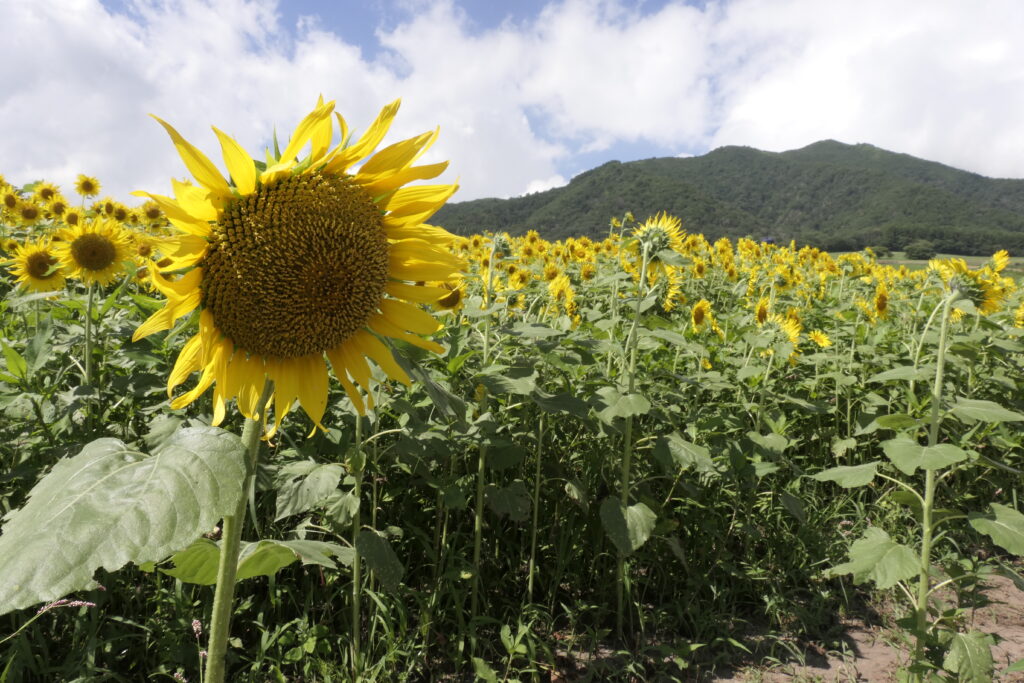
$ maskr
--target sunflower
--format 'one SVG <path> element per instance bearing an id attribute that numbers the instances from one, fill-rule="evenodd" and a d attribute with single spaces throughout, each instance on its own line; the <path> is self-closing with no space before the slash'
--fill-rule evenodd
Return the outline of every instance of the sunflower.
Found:
<path id="1" fill-rule="evenodd" d="M 437 130 L 394 144 L 369 157 L 353 175 L 348 169 L 374 152 L 388 130 L 400 103 L 388 104 L 360 140 L 347 147 L 348 126 L 338 114 L 342 144 L 331 149 L 334 104 L 321 101 L 300 123 L 277 159 L 268 153 L 267 169 L 260 173 L 250 155 L 232 138 L 215 128 L 232 185 L 206 156 L 158 118 L 198 185 L 172 181 L 175 198 L 138 192 L 156 203 L 179 233 L 170 249 L 169 269 L 188 270 L 175 279 L 152 269 L 152 282 L 169 300 L 134 332 L 135 340 L 172 327 L 177 319 L 199 309 L 199 332 L 185 343 L 168 380 L 169 393 L 195 371 L 201 372 L 197 385 L 171 402 L 175 410 L 191 403 L 215 383 L 213 424 L 223 421 L 226 402 L 236 397 L 240 412 L 251 419 L 263 410 L 258 400 L 267 379 L 273 382 L 276 430 L 295 400 L 320 429 L 328 398 L 327 361 L 360 415 L 366 411 L 358 387 L 370 391 L 370 358 L 390 377 L 408 385 L 409 379 L 381 338 L 395 338 L 439 354 L 442 346 L 425 338 L 441 326 L 416 304 L 435 303 L 450 291 L 423 283 L 449 280 L 464 264 L 446 249 L 454 238 L 448 231 L 424 223 L 457 190 L 457 185 L 402 186 L 411 181 L 437 177 L 448 164 L 412 165 L 437 138 Z M 309 143 L 311 152 L 300 161 L 296 157 Z"/>
<path id="2" fill-rule="evenodd" d="M 98 218 L 92 221 L 58 231 L 57 235 L 61 242 L 55 247 L 59 259 L 68 276 L 77 278 L 88 284 L 97 283 L 105 286 L 125 272 L 124 262 L 131 258 L 131 248 L 129 238 L 122 228 L 113 220 Z"/>
<path id="3" fill-rule="evenodd" d="M 84 197 L 90 197 L 98 195 L 101 189 L 100 182 L 95 178 L 80 173 L 75 184 L 75 189 L 78 194 Z"/>
<path id="4" fill-rule="evenodd" d="M 36 184 L 36 185 L 32 193 L 39 202 L 45 204 L 49 202 L 55 197 L 59 195 L 59 188 L 51 182 L 41 182 Z"/>
<path id="5" fill-rule="evenodd" d="M 21 285 L 30 292 L 47 292 L 62 289 L 65 283 L 65 278 L 59 261 L 51 247 L 48 239 L 44 238 L 36 242 L 30 242 L 17 247 L 14 251 L 14 265 L 9 269 Z"/>
<path id="6" fill-rule="evenodd" d="M 829 348 L 833 343 L 826 333 L 820 330 L 814 330 L 808 333 L 808 338 L 820 348 Z"/>
<path id="7" fill-rule="evenodd" d="M 648 269 L 649 277 L 655 280 L 664 266 L 659 255 L 661 251 L 670 250 L 677 252 L 682 252 L 684 248 L 684 236 L 681 230 L 681 220 L 664 212 L 647 219 L 644 224 L 633 230 L 633 237 L 637 240 L 628 251 L 636 268 L 640 267 L 641 255 L 639 251 L 640 246 L 646 247 L 649 262 Z"/>

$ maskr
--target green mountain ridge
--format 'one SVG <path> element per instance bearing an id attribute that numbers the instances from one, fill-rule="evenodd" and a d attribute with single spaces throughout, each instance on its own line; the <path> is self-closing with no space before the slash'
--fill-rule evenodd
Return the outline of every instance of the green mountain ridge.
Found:
<path id="1" fill-rule="evenodd" d="M 1013 254 L 1024 254 L 1024 180 L 994 179 L 866 144 L 850 145 L 825 139 L 800 149 L 778 153 L 737 146 L 722 147 L 695 158 L 655 158 L 630 162 L 611 161 L 574 177 L 566 186 L 510 199 L 483 199 L 447 204 L 431 221 L 458 234 L 503 230 L 517 236 L 533 228 L 550 240 L 583 235 L 600 238 L 607 234 L 610 219 L 631 210 L 638 220 L 662 211 L 681 217 L 686 231 L 703 233 L 708 238 L 748 236 L 782 242 L 793 240 L 831 250 L 859 249 L 869 245 L 881 245 L 898 250 L 916 239 L 930 239 L 941 252 L 986 255 L 1005 248 Z"/>

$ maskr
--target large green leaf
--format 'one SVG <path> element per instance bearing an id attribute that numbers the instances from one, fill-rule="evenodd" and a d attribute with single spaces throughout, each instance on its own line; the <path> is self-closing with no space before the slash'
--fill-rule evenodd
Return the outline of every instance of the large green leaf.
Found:
<path id="1" fill-rule="evenodd" d="M 670 463 L 679 468 L 684 469 L 692 468 L 696 471 L 702 473 L 717 473 L 713 460 L 707 448 L 687 441 L 679 434 L 674 432 L 666 437 L 660 437 L 655 445 L 654 455 L 666 465 Z"/>
<path id="2" fill-rule="evenodd" d="M 873 480 L 877 473 L 878 461 L 854 466 L 837 466 L 812 475 L 811 478 L 820 481 L 833 481 L 843 488 L 852 488 L 866 485 Z"/>
<path id="3" fill-rule="evenodd" d="M 1008 551 L 1017 555 L 1024 555 L 1024 515 L 1013 508 L 993 502 L 990 506 L 992 512 L 987 515 L 972 512 L 969 516 L 969 524 L 979 532 L 990 536 L 995 543 Z"/>
<path id="4" fill-rule="evenodd" d="M 0 613 L 61 597 L 73 591 L 94 587 L 92 576 L 99 567 L 113 572 L 129 562 L 140 563 L 163 560 L 214 527 L 225 514 L 232 514 L 240 498 L 245 474 L 244 449 L 238 436 L 212 426 L 180 429 L 151 456 L 129 449 L 120 440 L 105 438 L 89 443 L 75 456 L 61 461 L 32 489 L 27 505 L 11 515 L 0 537 Z"/>
<path id="5" fill-rule="evenodd" d="M 619 551 L 624 555 L 629 555 L 640 547 L 647 541 L 654 529 L 657 519 L 655 513 L 642 503 L 638 503 L 631 506 L 624 506 L 617 497 L 608 497 L 602 503 L 600 510 L 600 516 L 606 532 Z"/>
<path id="6" fill-rule="evenodd" d="M 963 683 L 989 683 L 992 679 L 994 665 L 991 649 L 994 641 L 991 635 L 977 631 L 971 631 L 967 633 L 954 633 L 950 642 L 947 653 L 943 661 L 943 668 L 950 673 L 957 674 L 958 680 Z"/>
<path id="7" fill-rule="evenodd" d="M 333 543 L 306 540 L 286 541 L 263 540 L 256 542 L 241 542 L 236 581 L 261 576 L 272 576 L 298 559 L 304 564 L 315 564 L 333 569 L 337 566 L 332 557 L 337 558 L 342 564 L 350 565 L 354 554 L 353 550 Z M 202 585 L 211 585 L 215 583 L 219 561 L 220 545 L 206 538 L 200 538 L 188 548 L 171 557 L 174 566 L 170 568 L 161 568 L 161 572 L 187 583 Z"/>
<path id="8" fill-rule="evenodd" d="M 305 512 L 326 501 L 337 488 L 343 473 L 342 465 L 336 463 L 320 464 L 308 460 L 288 464 L 278 477 L 279 483 L 276 499 L 276 507 L 277 513 L 275 521 L 293 515 Z"/>
<path id="9" fill-rule="evenodd" d="M 932 446 L 923 446 L 913 439 L 906 437 L 899 437 L 885 441 L 881 445 L 886 455 L 904 474 L 911 475 L 919 468 L 926 470 L 935 470 L 966 459 L 969 455 L 957 446 L 950 444 L 939 444 Z"/>
<path id="10" fill-rule="evenodd" d="M 605 387 L 596 391 L 604 406 L 597 414 L 600 419 L 611 426 L 616 418 L 646 414 L 651 408 L 650 402 L 639 393 L 631 393 L 623 394 L 613 387 Z"/>
<path id="11" fill-rule="evenodd" d="M 359 533 L 356 540 L 356 548 L 368 566 L 374 573 L 384 587 L 389 590 L 396 590 L 404 573 L 404 568 L 391 546 L 385 538 L 377 532 L 369 529 L 362 529 Z"/>
<path id="12" fill-rule="evenodd" d="M 919 570 L 919 562 L 913 551 L 909 548 L 892 540 L 885 531 L 877 527 L 869 527 L 861 538 L 852 544 L 849 551 L 849 561 L 828 570 L 827 574 L 833 576 L 852 573 L 856 582 L 874 581 L 880 589 L 890 588 L 898 582 L 915 576 Z"/>
<path id="13" fill-rule="evenodd" d="M 520 522 L 525 521 L 529 516 L 532 500 L 531 496 L 522 480 L 516 480 L 504 488 L 490 483 L 486 488 L 486 498 L 488 506 L 498 515 L 507 516 L 513 521 Z"/>
<path id="14" fill-rule="evenodd" d="M 1009 410 L 994 402 L 985 400 L 958 398 L 951 411 L 956 416 L 963 419 L 993 422 L 1024 421 L 1024 414 Z"/>

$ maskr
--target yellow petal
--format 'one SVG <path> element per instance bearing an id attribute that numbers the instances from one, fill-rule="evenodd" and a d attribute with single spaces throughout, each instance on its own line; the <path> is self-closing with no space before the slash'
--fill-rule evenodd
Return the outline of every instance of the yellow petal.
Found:
<path id="1" fill-rule="evenodd" d="M 402 383 L 407 386 L 411 386 L 411 381 L 407 374 L 398 364 L 395 360 L 392 351 L 383 343 L 370 333 L 360 329 L 350 337 L 349 341 L 357 350 L 373 360 L 388 376 Z"/>
<path id="2" fill-rule="evenodd" d="M 430 208 L 445 203 L 457 189 L 455 185 L 446 184 L 444 185 L 418 185 L 399 189 L 387 200 L 387 207 L 393 215 L 398 216 L 408 215 L 421 212 Z"/>
<path id="3" fill-rule="evenodd" d="M 345 390 L 345 393 L 359 415 L 367 415 L 367 410 L 357 389 L 348 380 L 348 373 L 345 367 L 345 357 L 336 349 L 332 349 L 327 352 L 327 356 L 331 361 L 331 367 L 334 368 L 334 375 L 341 384 L 341 388 Z"/>
<path id="4" fill-rule="evenodd" d="M 153 118 L 163 126 L 172 139 L 174 145 L 186 166 L 198 182 L 212 192 L 220 197 L 231 197 L 231 192 L 226 180 L 213 163 L 199 150 L 188 142 L 171 126 L 160 118 L 153 116 Z"/>
<path id="5" fill-rule="evenodd" d="M 414 285 L 392 281 L 385 286 L 385 292 L 393 297 L 416 303 L 429 304 L 434 303 L 451 293 L 448 289 L 441 287 Z"/>
<path id="6" fill-rule="evenodd" d="M 140 191 L 133 191 L 131 195 L 147 197 L 154 201 L 172 224 L 184 232 L 199 236 L 208 236 L 212 233 L 208 222 L 197 219 L 189 214 L 183 209 L 171 198 Z"/>
<path id="7" fill-rule="evenodd" d="M 385 216 L 384 224 L 387 237 L 392 240 L 419 239 L 440 245 L 448 245 L 456 240 L 457 236 L 440 227 L 423 223 L 396 227 L 390 226 Z"/>
<path id="8" fill-rule="evenodd" d="M 336 102 L 332 101 L 315 109 L 302 120 L 296 128 L 292 135 L 288 145 L 280 156 L 280 161 L 291 161 L 297 156 L 299 152 L 311 138 L 319 125 L 326 119 L 328 124 Z"/>
<path id="9" fill-rule="evenodd" d="M 400 106 L 400 100 L 396 100 L 383 108 L 376 119 L 359 141 L 347 148 L 337 148 L 328 155 L 329 159 L 324 168 L 325 173 L 343 174 L 350 165 L 356 161 L 363 158 L 372 152 L 385 136 Z"/>
<path id="10" fill-rule="evenodd" d="M 393 299 L 382 299 L 380 303 L 380 310 L 390 321 L 409 331 L 422 335 L 429 335 L 441 328 L 441 324 L 428 313 L 410 304 Z"/>
<path id="11" fill-rule="evenodd" d="M 225 164 L 240 194 L 244 196 L 251 194 L 254 190 L 256 185 L 256 170 L 252 158 L 238 142 L 215 127 L 212 128 L 219 139 Z"/>
<path id="12" fill-rule="evenodd" d="M 185 381 L 189 375 L 200 369 L 200 357 L 201 341 L 198 333 L 188 340 L 182 348 L 176 360 L 168 380 L 168 398 L 172 395 L 173 389 Z"/>
<path id="13" fill-rule="evenodd" d="M 298 380 L 298 397 L 301 406 L 317 427 L 324 431 L 321 421 L 327 404 L 328 390 L 328 380 L 326 363 L 321 353 L 318 353 L 295 359 L 297 368 L 295 375 Z"/>
<path id="14" fill-rule="evenodd" d="M 216 377 L 214 370 L 221 354 L 225 352 L 225 344 L 215 344 L 209 362 L 203 367 L 201 376 L 196 387 L 175 399 L 171 403 L 171 408 L 177 410 L 190 404 L 194 401 L 212 385 Z"/>
<path id="15" fill-rule="evenodd" d="M 443 353 L 444 349 L 441 345 L 409 333 L 380 314 L 378 314 L 369 318 L 368 323 L 369 328 L 380 335 L 399 339 L 418 347 L 438 354 Z"/>
<path id="16" fill-rule="evenodd" d="M 360 184 L 371 197 L 379 197 L 394 189 L 416 180 L 431 179 L 441 174 L 448 166 L 448 161 L 428 165 L 414 166 L 391 172 L 385 172 L 371 176 L 363 174 L 362 170 L 353 179 L 355 183 Z M 387 201 L 380 206 L 387 209 Z"/>
<path id="17" fill-rule="evenodd" d="M 439 128 L 431 132 L 424 133 L 416 137 L 395 143 L 381 150 L 363 164 L 359 170 L 360 174 L 365 173 L 371 175 L 380 173 L 389 170 L 404 168 L 409 165 L 425 152 L 439 136 Z"/>
<path id="18" fill-rule="evenodd" d="M 210 193 L 206 189 L 193 185 L 184 183 L 172 178 L 171 181 L 178 206 L 197 221 L 215 221 L 218 217 L 218 212 L 215 206 L 209 200 Z"/>
<path id="19" fill-rule="evenodd" d="M 311 140 L 311 159 L 313 163 L 320 161 L 326 154 L 330 147 L 333 131 L 332 119 L 329 115 L 319 122 L 315 127 Z M 318 99 L 317 107 L 324 106 L 322 94 Z"/>

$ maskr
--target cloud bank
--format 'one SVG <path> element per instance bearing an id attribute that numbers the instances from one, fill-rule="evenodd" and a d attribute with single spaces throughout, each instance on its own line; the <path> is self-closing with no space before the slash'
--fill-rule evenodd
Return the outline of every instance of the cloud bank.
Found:
<path id="1" fill-rule="evenodd" d="M 98 176 L 112 195 L 124 200 L 134 188 L 166 193 L 170 178 L 187 174 L 163 131 L 147 114 L 158 114 L 215 159 L 219 147 L 209 125 L 219 126 L 259 157 L 274 126 L 285 137 L 323 92 L 357 131 L 365 128 L 384 104 L 400 96 L 404 103 L 389 140 L 441 127 L 441 138 L 425 159 L 453 161 L 444 178 L 461 182 L 458 199 L 514 195 L 554 187 L 582 170 L 577 155 L 655 145 L 665 156 L 698 154 L 721 145 L 744 144 L 779 152 L 825 138 L 875 144 L 992 176 L 1024 177 L 1024 45 L 1024 6 L 1016 0 L 906 1 L 737 0 L 696 6 L 670 1 L 654 7 L 623 0 L 569 0 L 549 2 L 534 16 L 481 30 L 456 3 L 408 2 L 399 17 L 359 43 L 348 42 L 327 22 L 314 15 L 288 21 L 275 0 L 136 0 L 108 6 L 96 0 L 6 0 L 0 4 L 0 58 L 7 67 L 0 102 L 0 171 L 17 184 L 45 177 L 69 187 L 79 171 Z"/>

